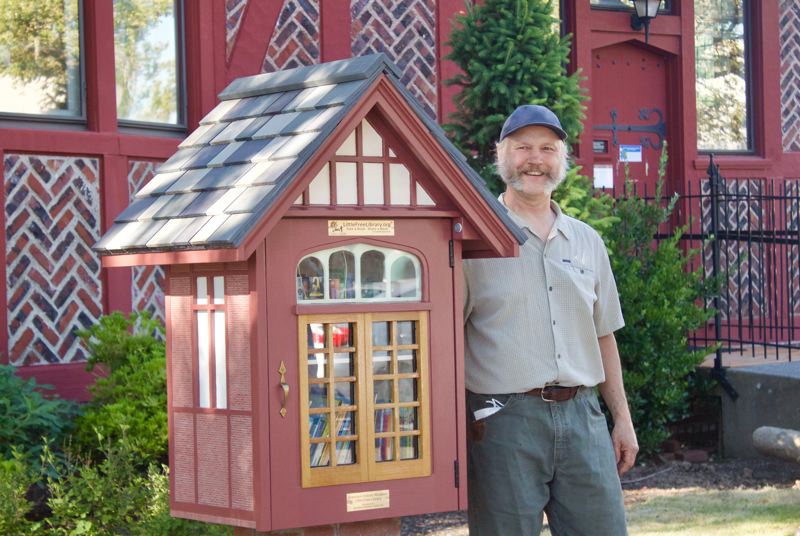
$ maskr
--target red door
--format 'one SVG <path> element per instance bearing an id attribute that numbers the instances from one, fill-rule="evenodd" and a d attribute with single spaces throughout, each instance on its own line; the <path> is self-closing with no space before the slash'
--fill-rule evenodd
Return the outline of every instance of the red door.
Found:
<path id="1" fill-rule="evenodd" d="M 458 490 L 455 486 L 454 465 L 458 457 L 457 405 L 462 399 L 456 392 L 455 328 L 453 294 L 453 274 L 448 261 L 452 220 L 398 218 L 394 220 L 394 237 L 329 237 L 328 219 L 284 218 L 266 240 L 266 300 L 269 385 L 260 386 L 269 398 L 271 529 L 275 530 L 458 509 Z M 302 464 L 304 456 L 323 466 L 332 456 L 309 445 L 309 435 L 322 424 L 308 414 L 316 402 L 301 391 L 300 378 L 309 383 L 316 373 L 323 378 L 326 368 L 303 360 L 309 357 L 299 341 L 319 349 L 320 363 L 338 362 L 338 353 L 325 354 L 324 346 L 355 346 L 359 335 L 369 344 L 380 337 L 366 329 L 394 316 L 406 322 L 415 317 L 421 335 L 419 352 L 427 357 L 424 385 L 413 388 L 426 396 L 427 413 L 413 408 L 414 415 L 426 420 L 418 449 L 427 449 L 428 466 L 409 464 L 429 476 L 406 478 L 386 463 L 374 463 L 392 457 L 391 443 L 374 438 L 364 451 L 372 464 L 372 481 L 364 481 L 352 463 L 357 461 L 347 452 L 333 451 L 342 469 L 310 469 Z M 318 295 L 319 282 L 298 276 L 298 263 L 309 254 L 363 243 L 382 251 L 397 249 L 411 253 L 420 260 L 422 292 L 419 300 L 413 299 L 392 303 L 323 303 L 299 302 L 299 295 Z M 364 426 L 378 426 L 378 411 L 367 414 L 346 413 L 347 422 L 363 419 Z M 283 400 L 279 369 L 283 362 L 289 391 L 284 418 L 279 413 Z M 347 277 L 336 280 L 336 296 L 343 297 L 348 291 Z M 324 298 L 334 297 L 332 276 L 322 283 L 332 290 Z M 313 317 L 305 334 L 298 325 Z M 326 388 L 340 391 L 342 383 L 331 382 Z M 379 403 L 384 395 L 375 391 L 372 402 Z M 395 442 L 395 451 L 406 449 L 401 442 Z M 404 429 L 403 421 L 395 420 L 395 428 Z M 358 277 L 368 277 L 363 264 Z M 378 365 L 369 362 L 369 376 Z M 371 326 L 361 325 L 366 317 Z M 336 420 L 334 407 L 330 422 Z M 394 408 L 398 413 L 409 408 Z M 343 483 L 336 481 L 341 474 Z"/>
<path id="2" fill-rule="evenodd" d="M 666 62 L 664 57 L 640 46 L 629 43 L 623 43 L 594 50 L 592 54 L 592 142 L 595 186 L 615 187 L 618 191 L 624 186 L 626 162 L 630 175 L 640 192 L 652 193 L 658 177 L 659 160 L 664 140 L 667 136 Z"/>

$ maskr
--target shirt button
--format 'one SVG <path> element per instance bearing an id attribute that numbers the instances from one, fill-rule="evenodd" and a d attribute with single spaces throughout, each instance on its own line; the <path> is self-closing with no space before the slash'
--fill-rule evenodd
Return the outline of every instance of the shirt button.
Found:
<path id="1" fill-rule="evenodd" d="M 557 358 L 560 359 L 561 358 L 561 354 L 557 354 Z"/>
<path id="2" fill-rule="evenodd" d="M 553 325 L 556 325 L 556 321 L 554 319 L 553 321 Z"/>
<path id="3" fill-rule="evenodd" d="M 548 290 L 551 291 L 553 291 L 553 287 L 551 285 Z"/>

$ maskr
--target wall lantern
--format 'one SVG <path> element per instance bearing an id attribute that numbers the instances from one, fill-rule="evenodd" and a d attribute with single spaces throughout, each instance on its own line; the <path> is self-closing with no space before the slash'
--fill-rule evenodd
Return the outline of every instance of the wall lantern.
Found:
<path id="1" fill-rule="evenodd" d="M 648 43 L 649 33 L 649 28 L 650 20 L 656 17 L 661 3 L 661 0 L 633 0 L 635 11 L 631 16 L 631 27 L 635 30 L 641 30 L 643 26 L 645 33 L 645 43 Z"/>

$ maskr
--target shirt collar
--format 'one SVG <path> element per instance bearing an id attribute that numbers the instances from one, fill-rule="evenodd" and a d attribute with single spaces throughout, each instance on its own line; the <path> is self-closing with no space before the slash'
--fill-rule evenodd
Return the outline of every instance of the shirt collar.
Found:
<path id="1" fill-rule="evenodd" d="M 556 215 L 556 218 L 551 231 L 551 237 L 554 232 L 560 232 L 568 241 L 570 238 L 570 230 L 566 218 L 558 204 L 551 199 L 549 204 Z M 507 211 L 512 220 L 516 224 L 521 228 L 527 229 L 532 234 L 534 234 L 530 226 L 526 221 L 507 206 L 504 201 L 504 194 L 502 193 L 498 196 L 498 200 Z"/>

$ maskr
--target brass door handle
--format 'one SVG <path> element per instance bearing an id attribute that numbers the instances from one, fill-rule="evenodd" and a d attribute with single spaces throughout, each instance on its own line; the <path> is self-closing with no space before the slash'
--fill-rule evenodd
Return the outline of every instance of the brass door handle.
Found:
<path id="1" fill-rule="evenodd" d="M 286 382 L 285 374 L 286 370 L 285 363 L 281 361 L 278 371 L 280 374 L 280 386 L 283 392 L 283 399 L 281 408 L 279 412 L 281 417 L 285 417 L 287 413 L 286 405 L 288 400 L 289 392 L 289 386 Z"/>

